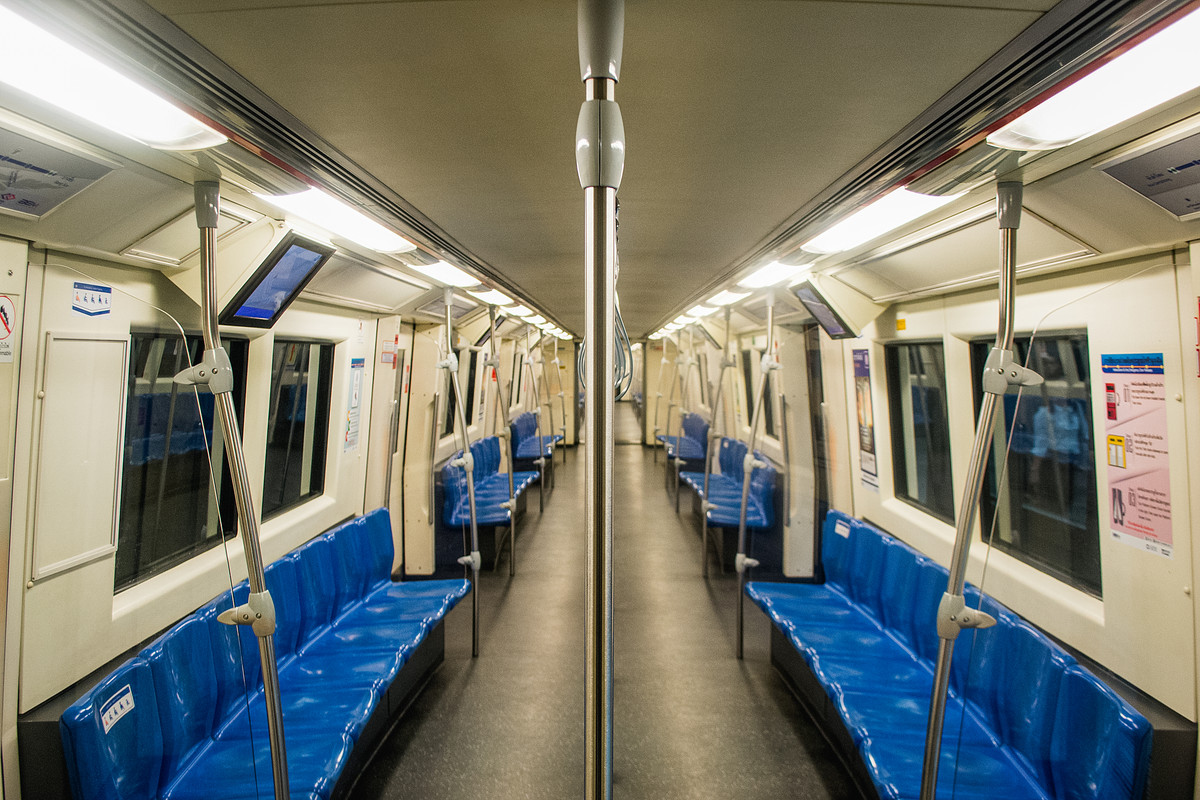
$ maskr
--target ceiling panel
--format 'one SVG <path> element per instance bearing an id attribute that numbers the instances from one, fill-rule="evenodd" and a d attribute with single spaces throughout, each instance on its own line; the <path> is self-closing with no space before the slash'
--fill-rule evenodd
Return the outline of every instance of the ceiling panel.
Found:
<path id="1" fill-rule="evenodd" d="M 773 230 L 1031 23 L 1052 3 L 1017 0 L 1006 2 L 687 2 L 628 2 L 623 71 L 617 94 L 626 124 L 628 155 L 621 193 L 620 292 L 626 324 L 634 335 L 644 332 L 685 298 L 739 261 Z M 575 3 L 530 0 L 354 3 L 290 3 L 160 0 L 155 5 L 192 36 L 439 225 L 476 256 L 505 274 L 569 328 L 582 329 L 582 195 L 575 176 L 572 139 L 583 91 L 578 75 Z"/>

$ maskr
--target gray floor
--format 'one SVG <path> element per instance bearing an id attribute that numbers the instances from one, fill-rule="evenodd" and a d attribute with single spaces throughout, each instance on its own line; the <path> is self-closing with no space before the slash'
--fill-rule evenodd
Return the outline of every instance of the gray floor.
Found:
<path id="1" fill-rule="evenodd" d="M 632 402 L 626 401 L 622 401 L 614 403 L 614 440 L 616 444 L 640 443 L 642 432 L 641 427 Z"/>
<path id="2" fill-rule="evenodd" d="M 758 610 L 748 608 L 745 661 L 734 659 L 736 578 L 714 572 L 707 583 L 699 575 L 699 540 L 687 511 L 677 518 L 662 486 L 662 464 L 653 465 L 648 448 L 616 448 L 614 631 L 616 643 L 614 796 L 623 800 L 694 800 L 698 798 L 854 798 L 858 796 L 819 733 L 814 730 L 767 661 L 768 623 Z M 471 659 L 469 602 L 462 603 L 447 619 L 446 662 L 386 742 L 358 785 L 354 799 L 544 798 L 558 800 L 583 797 L 583 629 L 585 543 L 582 528 L 582 459 L 572 451 L 565 467 L 559 464 L 558 485 L 540 519 L 534 502 L 518 539 L 517 576 L 509 580 L 506 569 L 481 577 L 481 654 Z"/>

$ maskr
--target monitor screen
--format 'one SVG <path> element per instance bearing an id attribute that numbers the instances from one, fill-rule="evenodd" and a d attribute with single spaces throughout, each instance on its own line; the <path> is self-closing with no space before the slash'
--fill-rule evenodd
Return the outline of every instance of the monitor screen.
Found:
<path id="1" fill-rule="evenodd" d="M 219 320 L 221 324 L 251 327 L 270 328 L 322 266 L 335 252 L 333 247 L 304 239 L 293 232 L 284 237 L 222 312 Z"/>
<path id="2" fill-rule="evenodd" d="M 793 292 L 830 338 L 835 339 L 854 338 L 856 335 L 809 280 L 805 280 L 794 288 Z"/>

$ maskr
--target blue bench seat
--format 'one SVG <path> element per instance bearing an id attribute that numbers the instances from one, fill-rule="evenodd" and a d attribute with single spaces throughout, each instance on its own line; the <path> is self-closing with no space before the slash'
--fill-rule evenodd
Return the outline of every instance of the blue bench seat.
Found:
<path id="1" fill-rule="evenodd" d="M 918 800 L 938 640 L 935 633 L 936 610 L 949 578 L 945 568 L 868 524 L 831 510 L 821 536 L 825 584 L 747 583 L 746 593 L 773 622 L 772 648 L 783 641 L 807 668 L 810 678 L 826 696 L 826 722 L 841 725 L 852 749 L 881 800 Z M 1146 784 L 1152 733 L 1148 721 L 1047 637 L 999 603 L 968 585 L 964 594 L 970 607 L 983 609 L 997 620 L 995 627 L 962 633 L 951 668 L 937 794 L 977 800 L 1000 797 L 1010 800 L 1139 800 Z"/>
<path id="2" fill-rule="evenodd" d="M 221 611 L 245 602 L 250 590 L 244 581 L 185 618 L 92 688 L 63 714 L 60 724 L 73 795 L 79 800 L 198 800 L 216 797 L 250 800 L 273 795 L 273 782 L 257 639 L 246 627 L 225 625 L 216 620 Z M 292 798 L 330 799 L 374 717 L 391 714 L 390 690 L 405 666 L 453 606 L 470 591 L 470 582 L 457 580 L 395 583 L 390 577 L 393 555 L 390 520 L 382 509 L 340 525 L 269 565 L 264 573 L 276 610 L 275 646 Z"/>
<path id="3" fill-rule="evenodd" d="M 561 442 L 565 439 L 561 434 L 545 435 L 538 437 L 538 420 L 533 412 L 524 412 L 516 417 L 510 424 L 510 429 L 514 458 L 524 460 L 533 460 L 542 456 L 549 457 L 552 452 L 553 445 Z M 539 440 L 542 446 L 539 452 Z"/>

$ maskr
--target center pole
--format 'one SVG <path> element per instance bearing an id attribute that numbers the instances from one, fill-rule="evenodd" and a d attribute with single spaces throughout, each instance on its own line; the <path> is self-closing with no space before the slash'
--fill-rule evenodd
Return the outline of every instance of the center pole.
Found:
<path id="1" fill-rule="evenodd" d="M 578 31 L 581 77 L 587 90 L 578 120 L 575 141 L 577 169 L 585 201 L 585 333 L 588 343 L 585 360 L 585 424 L 586 436 L 585 481 L 585 527 L 588 543 L 587 558 L 585 731 L 587 800 L 611 800 L 613 779 L 613 687 L 612 574 L 613 528 L 612 524 L 615 306 L 617 190 L 622 176 L 625 143 L 620 111 L 614 99 L 621 61 L 624 20 L 624 0 L 578 0 Z"/>

